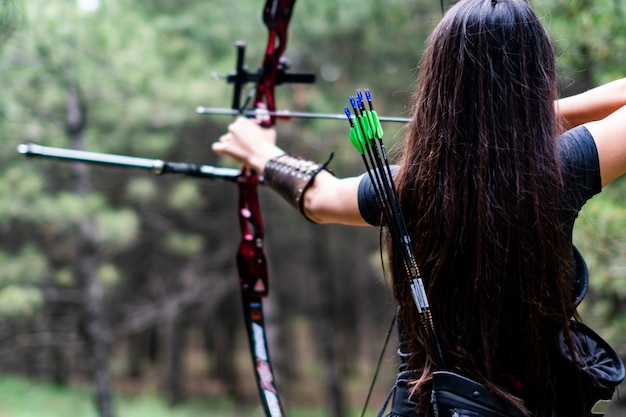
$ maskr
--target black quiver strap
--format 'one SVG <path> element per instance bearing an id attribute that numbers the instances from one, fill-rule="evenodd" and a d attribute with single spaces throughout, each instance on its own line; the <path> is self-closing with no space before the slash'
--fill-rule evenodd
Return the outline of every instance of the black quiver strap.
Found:
<path id="1" fill-rule="evenodd" d="M 432 384 L 431 403 L 434 417 L 524 417 L 520 410 L 508 403 L 501 401 L 495 402 L 494 397 L 486 386 L 456 373 L 447 371 L 435 371 L 433 375 Z"/>

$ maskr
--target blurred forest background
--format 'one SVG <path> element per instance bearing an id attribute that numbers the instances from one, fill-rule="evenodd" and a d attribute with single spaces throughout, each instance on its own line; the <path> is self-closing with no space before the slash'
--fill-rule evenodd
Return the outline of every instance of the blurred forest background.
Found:
<path id="1" fill-rule="evenodd" d="M 249 70 L 259 67 L 267 41 L 260 0 L 75 0 L 55 1 L 33 0 L 1 4 L 5 32 L 14 30 L 0 46 L 0 138 L 0 382 L 10 374 L 74 389 L 89 386 L 97 416 L 116 415 L 116 395 L 157 395 L 172 406 L 202 399 L 205 415 L 220 415 L 216 407 L 228 407 L 224 415 L 260 415 L 241 310 L 235 256 L 239 238 L 236 186 L 231 183 L 43 159 L 29 159 L 15 152 L 18 144 L 29 143 L 200 164 L 223 164 L 209 149 L 233 118 L 195 114 L 196 106 L 230 107 L 232 88 L 221 78 L 235 69 L 235 41 L 246 41 Z M 266 304 L 271 356 L 286 409 L 313 408 L 325 416 L 353 415 L 363 405 L 394 309 L 381 266 L 377 229 L 311 225 L 271 192 L 260 187 L 271 288 Z M 293 72 L 314 72 L 318 79 L 314 85 L 282 85 L 277 88 L 277 108 L 338 114 L 356 88 L 371 88 L 379 115 L 403 116 L 414 85 L 415 68 L 427 35 L 442 15 L 439 2 L 431 0 L 299 0 L 294 7 L 286 56 Z M 626 2 L 622 0 L 537 0 L 532 2 L 554 39 L 564 95 L 574 94 L 626 74 Z M 581 308 L 584 317 L 626 357 L 626 181 L 622 178 L 588 204 L 577 223 L 576 244 L 586 257 L 591 273 L 591 291 Z M 334 150 L 332 167 L 339 176 L 360 174 L 362 162 L 349 145 L 347 124 L 338 120 L 279 120 L 279 144 L 290 152 L 321 162 Z M 381 405 L 395 377 L 395 340 L 392 336 L 371 404 L 372 411 Z M 385 124 L 387 141 L 391 145 L 402 132 L 402 125 Z M 2 407 L 8 390 L 1 390 L 0 415 L 13 416 Z"/>

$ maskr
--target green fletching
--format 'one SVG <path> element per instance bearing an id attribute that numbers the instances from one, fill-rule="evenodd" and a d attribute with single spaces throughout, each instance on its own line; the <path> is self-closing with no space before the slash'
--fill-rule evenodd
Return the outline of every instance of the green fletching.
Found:
<path id="1" fill-rule="evenodd" d="M 375 111 L 370 112 L 372 113 L 373 125 L 373 127 L 374 125 L 377 132 L 377 137 L 382 139 L 383 135 L 383 129 L 381 124 L 378 118 L 377 112 Z"/>
<path id="2" fill-rule="evenodd" d="M 361 145 L 361 149 L 362 148 L 364 152 L 366 148 L 366 142 L 363 129 L 359 127 L 358 126 L 355 130 L 357 134 L 357 137 Z"/>
<path id="3" fill-rule="evenodd" d="M 369 122 L 366 116 L 363 115 L 358 117 L 359 122 L 362 127 L 364 137 L 367 141 L 368 144 L 371 144 L 372 132 Z"/>
<path id="4" fill-rule="evenodd" d="M 373 118 L 372 112 L 368 110 L 364 112 L 367 117 L 368 123 L 370 127 L 371 134 L 370 135 L 371 139 L 373 139 L 377 138 L 376 133 L 376 125 Z"/>
<path id="5" fill-rule="evenodd" d="M 362 153 L 363 155 L 364 151 L 362 142 L 359 138 L 358 129 L 354 128 L 352 128 L 351 127 L 349 136 L 351 141 L 353 145 L 361 155 Z"/>
<path id="6" fill-rule="evenodd" d="M 360 121 L 363 128 L 364 139 L 365 139 L 367 144 L 371 146 L 373 139 L 373 132 L 368 118 L 366 114 L 364 112 L 364 115 L 360 117 Z"/>

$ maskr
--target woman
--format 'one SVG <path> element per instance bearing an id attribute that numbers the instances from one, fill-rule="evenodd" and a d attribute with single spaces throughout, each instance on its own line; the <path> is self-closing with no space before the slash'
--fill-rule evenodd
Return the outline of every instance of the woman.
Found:
<path id="1" fill-rule="evenodd" d="M 447 367 L 487 386 L 491 392 L 529 416 L 549 416 L 557 414 L 582 415 L 589 404 L 576 403 L 582 395 L 560 396 L 554 354 L 557 336 L 561 332 L 569 349 L 574 349 L 568 320 L 575 315 L 577 292 L 586 269 L 571 240 L 574 221 L 584 202 L 626 171 L 626 80 L 619 80 L 577 96 L 558 101 L 554 54 L 545 30 L 525 0 L 462 0 L 447 12 L 428 40 L 422 59 L 412 107 L 412 116 L 403 145 L 396 181 L 418 264 L 428 286 L 428 294 Z M 262 129 L 246 119 L 238 119 L 212 148 L 216 153 L 230 156 L 264 174 L 267 182 L 313 222 L 358 225 L 376 224 L 381 215 L 366 176 L 337 179 L 318 164 L 304 162 L 288 155 L 275 145 L 275 131 Z M 429 412 L 430 383 L 435 366 L 432 352 L 417 323 L 417 313 L 405 280 L 399 251 L 391 243 L 390 250 L 394 280 L 394 293 L 400 309 L 399 318 L 402 365 L 392 413 L 401 416 L 423 415 Z"/>

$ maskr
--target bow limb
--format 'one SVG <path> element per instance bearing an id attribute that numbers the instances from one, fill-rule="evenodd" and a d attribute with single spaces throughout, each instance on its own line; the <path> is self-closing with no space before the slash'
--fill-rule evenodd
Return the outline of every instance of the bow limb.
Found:
<path id="1" fill-rule="evenodd" d="M 242 237 L 237 256 L 237 263 L 240 280 L 243 306 L 246 326 L 259 394 L 266 416 L 271 417 L 281 417 L 285 414 L 276 388 L 274 375 L 269 357 L 262 304 L 262 298 L 267 296 L 269 279 L 266 259 L 263 248 L 264 244 L 264 230 L 259 203 L 257 189 L 259 178 L 256 172 L 244 166 L 238 178 L 239 192 L 239 220 Z M 267 49 L 257 84 L 254 100 L 255 107 L 262 107 L 271 112 L 276 111 L 274 93 L 281 62 L 282 54 L 286 48 L 287 28 L 295 0 L 267 0 L 264 10 L 263 19 L 269 31 Z M 269 127 L 275 123 L 275 116 L 271 116 L 262 124 Z M 242 90 L 235 85 L 235 94 Z M 233 103 L 238 102 L 238 97 L 234 97 Z"/>
<path id="2" fill-rule="evenodd" d="M 258 83 L 255 98 L 255 107 L 262 107 L 271 112 L 276 112 L 276 104 L 274 98 L 275 87 L 277 83 L 278 75 L 282 65 L 281 61 L 282 55 L 286 48 L 287 42 L 287 31 L 295 0 L 268 0 L 264 6 L 263 20 L 268 29 L 269 34 L 266 52 L 263 63 L 261 76 Z M 269 126 L 274 125 L 276 120 L 275 116 L 270 116 L 268 120 L 264 122 L 264 126 Z"/>

